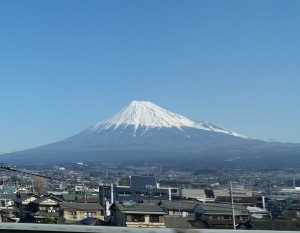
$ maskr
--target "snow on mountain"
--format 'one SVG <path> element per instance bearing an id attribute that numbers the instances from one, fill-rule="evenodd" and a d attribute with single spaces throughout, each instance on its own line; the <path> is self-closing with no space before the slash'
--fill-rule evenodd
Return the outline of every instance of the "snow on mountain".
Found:
<path id="1" fill-rule="evenodd" d="M 250 138 L 236 133 L 220 127 L 214 125 L 204 121 L 200 122 L 193 121 L 183 116 L 166 110 L 148 101 L 132 101 L 130 104 L 111 117 L 103 121 L 97 123 L 88 129 L 91 132 L 95 132 L 99 133 L 105 130 L 111 129 L 115 130 L 119 128 L 125 128 L 129 126 L 134 127 L 134 135 L 138 128 L 142 128 L 144 133 L 153 128 L 176 128 L 184 132 L 184 127 L 193 128 L 227 134 L 233 136 L 250 139 Z"/>
<path id="2" fill-rule="evenodd" d="M 246 137 L 223 128 L 214 125 L 204 121 L 199 122 L 193 121 L 183 116 L 168 111 L 150 102 L 144 101 L 133 101 L 129 105 L 113 116 L 90 127 L 70 137 L 60 141 L 32 149 L 1 155 L 2 161 L 7 162 L 13 160 L 22 163 L 36 161 L 37 158 L 43 158 L 42 161 L 108 161 L 123 161 L 127 162 L 146 161 L 166 161 L 172 158 L 172 161 L 178 160 L 180 164 L 186 164 L 188 160 L 190 165 L 201 164 L 206 165 L 210 160 L 214 166 L 218 165 L 224 167 L 224 161 L 235 161 L 236 166 L 244 166 L 248 164 L 255 166 L 259 163 L 264 164 L 277 161 L 274 156 L 280 157 L 290 156 L 288 160 L 284 159 L 284 162 L 289 161 L 294 165 L 295 158 L 299 158 L 300 148 L 299 144 L 288 144 L 264 141 Z M 264 160 L 253 162 L 253 158 L 262 158 L 265 156 L 270 156 Z M 244 160 L 239 158 L 250 158 L 249 163 Z M 281 159 L 278 166 L 282 166 L 282 161 Z"/>

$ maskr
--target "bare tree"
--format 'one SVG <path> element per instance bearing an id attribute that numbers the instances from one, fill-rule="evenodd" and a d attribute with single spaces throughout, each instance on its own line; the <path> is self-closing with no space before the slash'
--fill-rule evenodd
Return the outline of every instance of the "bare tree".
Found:
<path id="1" fill-rule="evenodd" d="M 47 189 L 47 180 L 45 178 L 41 177 L 35 177 L 33 181 L 34 190 L 35 190 L 38 195 L 40 195 L 46 193 Z"/>

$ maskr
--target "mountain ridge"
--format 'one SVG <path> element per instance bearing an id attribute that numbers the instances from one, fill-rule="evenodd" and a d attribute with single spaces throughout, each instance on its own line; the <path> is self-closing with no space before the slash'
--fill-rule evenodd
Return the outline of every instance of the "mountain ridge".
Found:
<path id="1" fill-rule="evenodd" d="M 89 127 L 81 132 L 66 139 L 50 144 L 27 150 L 1 155 L 2 161 L 9 162 L 13 160 L 20 162 L 24 161 L 29 162 L 36 159 L 40 160 L 79 161 L 89 160 L 110 161 L 129 161 L 133 162 L 139 160 L 164 160 L 171 159 L 183 162 L 188 160 L 192 163 L 205 160 L 215 164 L 219 163 L 221 164 L 227 161 L 239 161 L 244 166 L 245 157 L 250 161 L 262 159 L 268 161 L 274 157 L 279 158 L 291 155 L 295 158 L 300 154 L 300 144 L 292 144 L 266 141 L 248 137 L 239 134 L 212 124 L 206 121 L 199 122 L 193 121 L 183 116 L 166 110 L 148 101 L 134 101 L 112 116 Z M 293 160 L 293 165 L 298 164 Z M 283 165 L 282 161 L 277 165 Z"/>
<path id="2" fill-rule="evenodd" d="M 136 132 L 139 127 L 143 127 L 147 130 L 149 128 L 159 128 L 163 127 L 170 128 L 174 127 L 180 129 L 183 127 L 188 127 L 217 132 L 229 134 L 233 136 L 241 137 L 251 139 L 243 135 L 239 134 L 218 126 L 212 124 L 206 121 L 193 121 L 186 117 L 166 110 L 156 105 L 149 101 L 138 101 L 134 100 L 127 106 L 111 117 L 97 123 L 90 127 L 89 129 L 92 133 L 93 131 L 99 132 L 112 128 L 116 129 L 120 127 L 126 128 L 128 126 L 134 126 Z"/>

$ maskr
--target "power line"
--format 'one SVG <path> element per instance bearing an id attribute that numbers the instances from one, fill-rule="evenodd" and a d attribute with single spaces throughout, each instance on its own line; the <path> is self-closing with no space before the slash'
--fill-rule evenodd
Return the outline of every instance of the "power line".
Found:
<path id="1" fill-rule="evenodd" d="M 23 171 L 13 168 L 9 167 L 6 163 L 0 163 L 0 169 L 3 169 L 9 171 L 15 171 L 21 173 L 35 176 L 44 178 L 49 179 L 61 181 L 69 181 L 69 180 L 53 177 L 48 176 L 35 173 L 31 172 Z"/>

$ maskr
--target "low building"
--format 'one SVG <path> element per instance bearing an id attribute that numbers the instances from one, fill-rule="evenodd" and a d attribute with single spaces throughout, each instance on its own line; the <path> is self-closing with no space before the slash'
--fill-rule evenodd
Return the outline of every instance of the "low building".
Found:
<path id="1" fill-rule="evenodd" d="M 69 223 L 76 222 L 83 219 L 90 217 L 96 218 L 104 220 L 104 210 L 102 206 L 98 203 L 80 203 L 62 202 L 59 207 L 60 211 L 60 216 L 63 221 Z"/>
<path id="2" fill-rule="evenodd" d="M 52 196 L 45 196 L 37 198 L 29 203 L 30 208 L 29 210 L 33 213 L 29 214 L 31 215 L 31 222 L 46 223 L 48 222 L 48 219 L 50 219 L 58 221 L 59 217 L 59 204 L 62 200 Z"/>
<path id="3" fill-rule="evenodd" d="M 31 221 L 32 209 L 31 202 L 34 201 L 39 198 L 39 196 L 34 194 L 17 194 L 17 198 L 14 201 L 14 202 L 19 210 L 19 217 L 21 222 L 29 222 Z"/>
<path id="4" fill-rule="evenodd" d="M 166 214 L 158 205 L 153 203 L 149 203 L 145 204 L 146 203 L 124 202 L 116 202 L 110 207 L 111 215 L 111 220 L 112 224 L 116 226 L 139 227 L 148 227 L 163 228 L 165 227 L 164 216 Z"/>
<path id="5" fill-rule="evenodd" d="M 205 229 L 206 228 L 229 229 L 233 229 L 233 210 L 231 205 L 224 203 L 202 203 L 197 206 L 197 207 L 195 211 L 196 215 L 196 220 L 201 222 Z M 248 220 L 249 216 L 249 213 L 245 206 L 235 204 L 234 207 L 235 224 Z"/>
<path id="6" fill-rule="evenodd" d="M 181 216 L 187 219 L 188 220 L 194 220 L 195 218 L 195 210 L 197 206 L 199 203 L 198 201 L 190 200 L 173 200 L 171 201 L 167 200 L 163 200 L 158 203 L 158 204 L 168 215 L 173 216 Z"/>

